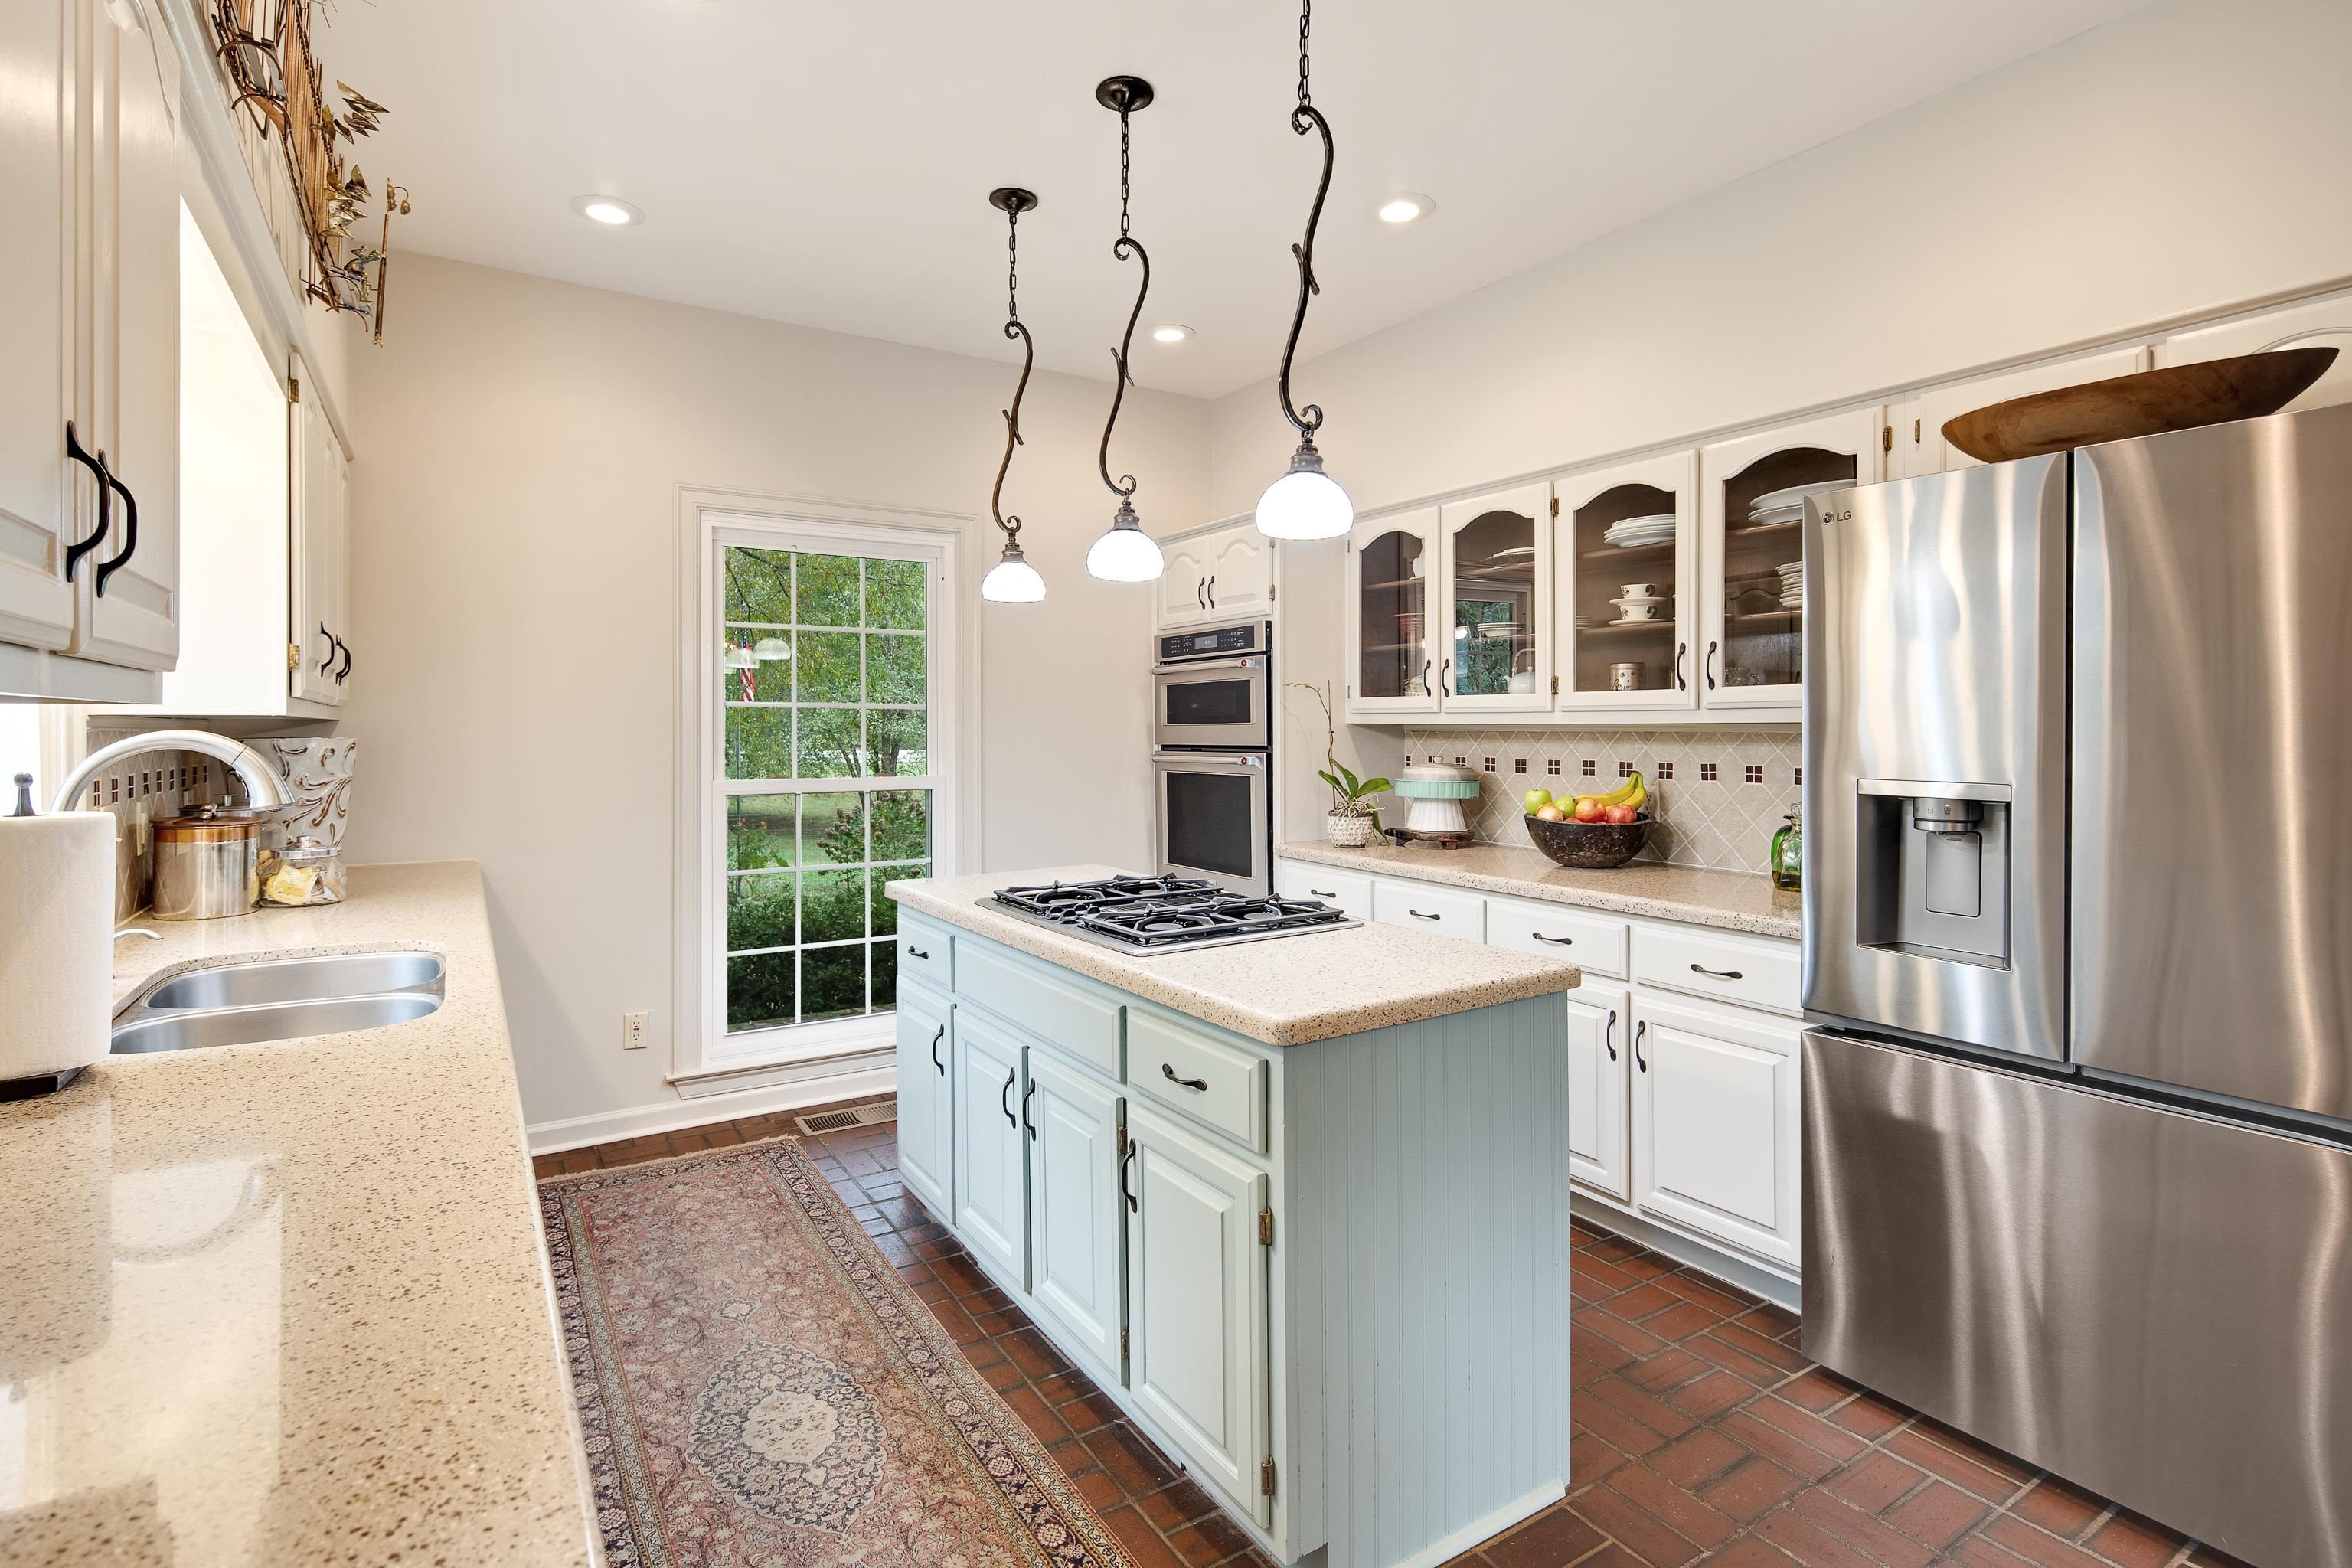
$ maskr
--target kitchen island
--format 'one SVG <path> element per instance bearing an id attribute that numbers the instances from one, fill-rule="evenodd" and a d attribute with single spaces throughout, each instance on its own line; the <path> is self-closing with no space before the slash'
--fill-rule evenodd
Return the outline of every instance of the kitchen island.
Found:
<path id="1" fill-rule="evenodd" d="M 1580 979 L 1575 963 L 1372 924 L 1137 956 L 988 904 L 1000 886 L 1105 878 L 1108 868 L 1072 868 L 888 884 L 898 905 L 899 1167 L 908 1188 L 959 1237 L 979 1265 L 1279 1563 L 1321 1553 L 1332 1568 L 1429 1568 L 1562 1497 L 1569 1475 L 1568 1082 L 1563 997 Z"/>
<path id="2" fill-rule="evenodd" d="M 522 1564 L 584 1568 L 599 1561 L 576 1416 L 562 1365 L 479 867 L 450 863 L 352 868 L 347 903 L 155 926 L 163 940 L 117 943 L 116 1001 L 174 973 L 213 963 L 394 948 L 438 953 L 446 968 L 443 1006 L 407 1023 L 322 1037 L 103 1058 L 60 1093 L 0 1109 L 0 1559 L 15 1565 Z"/>

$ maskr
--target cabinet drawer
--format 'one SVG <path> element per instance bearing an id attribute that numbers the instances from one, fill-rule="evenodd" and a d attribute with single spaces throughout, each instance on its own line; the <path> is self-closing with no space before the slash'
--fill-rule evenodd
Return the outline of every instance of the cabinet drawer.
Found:
<path id="1" fill-rule="evenodd" d="M 1570 958 L 1589 973 L 1621 979 L 1626 976 L 1630 928 L 1626 921 L 1596 916 L 1554 904 L 1498 898 L 1486 899 L 1486 942 L 1547 956 Z"/>
<path id="2" fill-rule="evenodd" d="M 1800 1013 L 1801 962 L 1797 945 L 1685 930 L 1643 926 L 1633 931 L 1633 977 L 1639 984 L 1675 990 L 1731 1003 L 1794 1015 Z"/>
<path id="3" fill-rule="evenodd" d="M 1129 1089 L 1262 1154 L 1266 1150 L 1266 1063 L 1169 1018 L 1136 1009 L 1130 1012 L 1129 1026 L 1131 1063 Z"/>
<path id="4" fill-rule="evenodd" d="M 1361 921 L 1373 919 L 1373 883 L 1370 877 L 1347 873 L 1307 863 L 1279 861 L 1276 868 L 1276 884 L 1277 895 L 1286 899 L 1316 900 L 1337 905 L 1351 919 Z"/>
<path id="5" fill-rule="evenodd" d="M 978 940 L 959 938 L 954 944 L 958 1000 L 976 1003 L 1115 1081 L 1120 1077 L 1121 1007 L 1116 1003 L 1034 970 Z"/>
<path id="6" fill-rule="evenodd" d="M 946 929 L 911 920 L 902 910 L 898 938 L 898 973 L 901 977 L 917 977 L 945 994 L 952 991 L 951 939 Z"/>
<path id="7" fill-rule="evenodd" d="M 1475 942 L 1484 939 L 1485 900 L 1476 895 L 1439 889 L 1425 883 L 1381 879 L 1373 882 L 1373 917 L 1378 921 L 1409 929 L 1428 931 Z"/>

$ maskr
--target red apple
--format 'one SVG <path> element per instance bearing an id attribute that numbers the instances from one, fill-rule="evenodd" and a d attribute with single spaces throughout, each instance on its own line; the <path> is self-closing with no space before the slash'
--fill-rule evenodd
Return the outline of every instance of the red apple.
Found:
<path id="1" fill-rule="evenodd" d="M 1574 804 L 1574 816 L 1577 821 L 1590 823 L 1601 820 L 1607 808 L 1601 805 L 1597 797 L 1587 795 L 1578 797 Z"/>
<path id="2" fill-rule="evenodd" d="M 1637 819 L 1637 809 L 1631 805 L 1619 805 L 1607 808 L 1603 820 L 1612 824 L 1631 824 Z"/>

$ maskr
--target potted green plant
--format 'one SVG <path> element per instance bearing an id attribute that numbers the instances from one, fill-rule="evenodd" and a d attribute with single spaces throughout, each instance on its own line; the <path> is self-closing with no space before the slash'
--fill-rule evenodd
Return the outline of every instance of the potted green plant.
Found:
<path id="1" fill-rule="evenodd" d="M 1287 684 L 1315 694 L 1325 713 L 1327 731 L 1327 768 L 1318 773 L 1332 792 L 1333 803 L 1326 817 L 1326 836 L 1334 847 L 1360 847 L 1381 830 L 1377 808 L 1368 804 L 1369 798 L 1391 790 L 1392 784 L 1386 776 L 1363 779 L 1336 758 L 1336 729 L 1327 688 L 1295 681 Z"/>

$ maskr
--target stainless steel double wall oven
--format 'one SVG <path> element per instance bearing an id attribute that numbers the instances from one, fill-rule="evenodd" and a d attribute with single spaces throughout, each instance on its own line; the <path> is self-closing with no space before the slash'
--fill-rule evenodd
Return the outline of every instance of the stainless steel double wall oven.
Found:
<path id="1" fill-rule="evenodd" d="M 1253 621 L 1160 635 L 1156 640 L 1153 677 L 1156 868 L 1160 874 L 1207 879 L 1235 891 L 1262 894 L 1271 891 L 1273 688 L 1270 622 Z"/>

